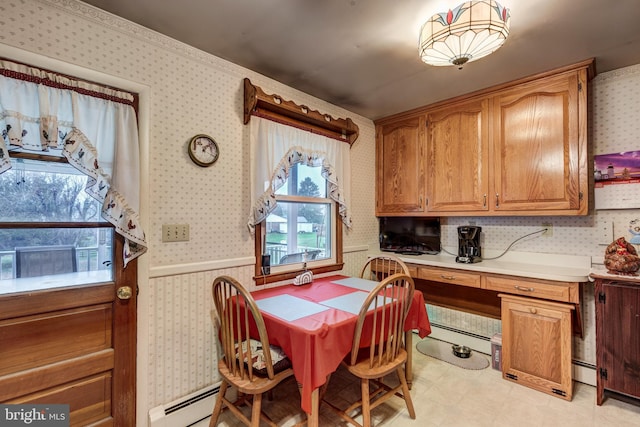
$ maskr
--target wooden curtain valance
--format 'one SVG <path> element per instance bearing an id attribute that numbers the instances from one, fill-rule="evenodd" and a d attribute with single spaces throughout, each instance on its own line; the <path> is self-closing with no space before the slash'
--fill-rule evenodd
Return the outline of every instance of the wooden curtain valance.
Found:
<path id="1" fill-rule="evenodd" d="M 352 145 L 358 137 L 360 128 L 350 119 L 334 118 L 327 114 L 323 114 L 316 110 L 311 110 L 307 107 L 283 99 L 277 95 L 268 95 L 259 87 L 252 84 L 249 79 L 245 77 L 244 82 L 244 125 L 249 122 L 251 115 L 262 116 L 282 123 L 341 140 Z"/>

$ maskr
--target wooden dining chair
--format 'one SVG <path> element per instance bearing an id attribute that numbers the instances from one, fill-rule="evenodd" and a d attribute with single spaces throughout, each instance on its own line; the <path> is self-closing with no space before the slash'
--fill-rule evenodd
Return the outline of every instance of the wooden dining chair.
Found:
<path id="1" fill-rule="evenodd" d="M 226 407 L 247 426 L 258 427 L 261 419 L 273 427 L 277 426 L 261 409 L 263 393 L 269 392 L 281 382 L 294 374 L 290 362 L 278 347 L 270 346 L 263 318 L 251 294 L 236 279 L 226 276 L 220 276 L 215 279 L 212 286 L 212 293 L 217 315 L 216 322 L 219 329 L 219 340 L 224 356 L 218 361 L 218 368 L 222 381 L 210 422 L 210 427 L 216 426 L 222 409 Z M 229 386 L 236 388 L 240 397 L 233 403 L 224 396 Z M 239 407 L 246 403 L 251 406 L 251 419 L 247 418 Z M 251 331 L 260 339 L 253 339 L 249 336 Z"/>
<path id="2" fill-rule="evenodd" d="M 351 353 L 343 363 L 348 371 L 360 379 L 361 385 L 361 398 L 342 411 L 330 402 L 325 400 L 337 413 L 341 418 L 358 427 L 371 427 L 371 410 L 395 396 L 403 398 L 411 418 L 416 419 L 415 412 L 404 370 L 407 359 L 407 353 L 404 347 L 404 325 L 413 298 L 414 282 L 408 274 L 398 273 L 390 276 L 383 280 L 370 292 L 359 313 L 354 335 Z M 384 381 L 384 377 L 395 372 L 400 384 L 393 386 L 387 385 Z M 363 423 L 359 424 L 354 418 L 358 414 L 353 412 L 361 407 Z"/>
<path id="3" fill-rule="evenodd" d="M 360 278 L 377 281 L 379 281 L 391 275 L 398 273 L 402 273 L 408 275 L 410 275 L 409 269 L 405 263 L 396 256 L 389 254 L 381 254 L 381 255 L 370 257 L 361 269 Z"/>

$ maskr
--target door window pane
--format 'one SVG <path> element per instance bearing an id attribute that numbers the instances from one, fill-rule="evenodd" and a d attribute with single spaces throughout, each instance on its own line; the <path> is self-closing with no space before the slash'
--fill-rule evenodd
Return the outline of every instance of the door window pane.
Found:
<path id="1" fill-rule="evenodd" d="M 0 196 L 2 200 L 3 207 L 0 211 L 0 222 L 93 222 L 102 221 L 100 215 L 100 204 L 84 191 L 88 177 L 66 163 L 61 163 L 11 158 L 12 169 L 0 175 Z"/>
<path id="2" fill-rule="evenodd" d="M 113 279 L 114 230 L 112 226 L 101 219 L 99 203 L 83 191 L 88 178 L 66 163 L 20 159 L 12 159 L 12 169 L 0 175 L 0 195 L 3 207 L 0 211 L 0 293 L 16 292 L 43 288 L 109 281 Z"/>

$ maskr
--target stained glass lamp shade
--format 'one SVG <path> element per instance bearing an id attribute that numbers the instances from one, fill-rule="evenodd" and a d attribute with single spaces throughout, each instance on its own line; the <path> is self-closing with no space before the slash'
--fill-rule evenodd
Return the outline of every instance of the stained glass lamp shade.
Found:
<path id="1" fill-rule="evenodd" d="M 478 0 L 463 3 L 451 10 L 433 15 L 421 28 L 419 43 L 419 53 L 421 58 L 425 63 L 436 66 L 443 66 L 454 65 L 460 68 L 466 63 L 479 59 L 493 52 L 502 46 L 509 34 L 510 22 L 510 11 L 493 0 Z"/>

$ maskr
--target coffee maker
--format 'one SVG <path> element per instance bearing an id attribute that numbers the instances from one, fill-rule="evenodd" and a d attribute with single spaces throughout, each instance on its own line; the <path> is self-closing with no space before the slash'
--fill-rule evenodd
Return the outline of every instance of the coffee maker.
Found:
<path id="1" fill-rule="evenodd" d="M 456 262 L 461 263 L 476 263 L 481 261 L 481 247 L 480 243 L 481 227 L 477 226 L 458 226 L 458 255 L 456 258 Z"/>

